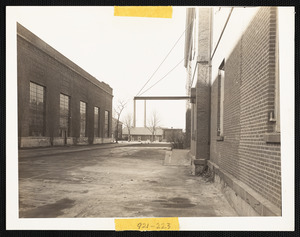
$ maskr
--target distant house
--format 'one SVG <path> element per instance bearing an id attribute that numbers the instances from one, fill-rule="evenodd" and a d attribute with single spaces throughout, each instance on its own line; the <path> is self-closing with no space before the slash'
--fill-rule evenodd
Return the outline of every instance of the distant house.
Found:
<path id="1" fill-rule="evenodd" d="M 152 141 L 152 134 L 151 130 L 146 127 L 135 127 L 130 129 L 130 140 L 133 141 Z M 163 135 L 163 129 L 161 128 L 157 128 L 154 134 L 153 142 L 154 141 L 162 141 Z M 124 128 L 123 131 L 123 137 L 124 139 L 128 139 L 129 134 L 128 133 L 128 128 Z"/>
<path id="2" fill-rule="evenodd" d="M 112 137 L 114 140 L 117 136 L 118 140 L 122 139 L 122 134 L 123 124 L 120 120 L 118 123 L 118 130 L 116 130 L 117 123 L 117 119 L 116 118 L 112 118 Z"/>

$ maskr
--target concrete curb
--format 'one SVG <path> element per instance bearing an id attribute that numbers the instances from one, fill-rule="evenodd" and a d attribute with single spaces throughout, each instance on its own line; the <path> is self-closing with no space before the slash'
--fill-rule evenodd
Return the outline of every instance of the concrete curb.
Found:
<path id="1" fill-rule="evenodd" d="M 137 146 L 138 147 L 151 147 L 151 145 L 155 145 L 152 147 L 163 148 L 170 148 L 167 146 L 162 146 L 165 144 L 161 144 L 161 146 L 159 146 L 155 144 L 142 144 L 138 143 L 134 144 L 122 143 L 106 143 L 108 144 L 87 145 L 65 146 L 57 147 L 59 146 L 53 147 L 46 147 L 40 148 L 42 147 L 33 148 L 19 149 L 19 157 L 21 158 L 32 157 L 49 156 L 62 154 L 74 152 L 82 152 L 90 150 L 104 149 L 108 149 L 120 147 L 126 147 L 128 146 L 133 147 Z M 35 153 L 36 151 L 36 154 L 32 154 Z"/>

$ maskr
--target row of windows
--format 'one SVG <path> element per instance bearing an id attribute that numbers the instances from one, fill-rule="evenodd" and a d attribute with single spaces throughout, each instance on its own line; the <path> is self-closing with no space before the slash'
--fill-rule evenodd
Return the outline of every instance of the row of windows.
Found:
<path id="1" fill-rule="evenodd" d="M 45 132 L 45 89 L 44 87 L 30 81 L 30 108 L 29 131 L 29 136 L 44 136 Z M 59 126 L 59 135 L 64 138 L 70 136 L 70 97 L 64 94 L 60 94 L 60 103 Z M 87 118 L 86 109 L 87 107 L 85 102 L 80 101 L 80 136 L 85 138 L 86 134 L 86 124 Z M 94 106 L 94 137 L 100 137 L 100 108 Z M 104 136 L 109 138 L 109 111 L 105 111 L 105 119 Z"/>

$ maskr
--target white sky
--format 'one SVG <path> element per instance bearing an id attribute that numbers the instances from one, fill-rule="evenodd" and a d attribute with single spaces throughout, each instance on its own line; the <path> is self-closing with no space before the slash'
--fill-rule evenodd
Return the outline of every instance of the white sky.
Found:
<path id="1" fill-rule="evenodd" d="M 185 30 L 185 8 L 173 7 L 173 15 L 172 19 L 156 18 L 126 17 L 115 17 L 113 7 L 21 7 L 15 14 L 15 19 L 21 24 L 51 46 L 99 80 L 107 83 L 113 88 L 114 100 L 114 106 L 120 99 L 129 101 L 122 115 L 124 116 L 129 113 L 133 113 L 133 98 L 147 81 Z M 151 111 L 156 110 L 161 120 L 161 126 L 181 128 L 185 128 L 185 101 L 147 101 L 147 114 L 150 115 Z M 186 74 L 183 62 L 164 79 L 143 95 L 185 95 L 185 84 Z M 184 35 L 161 67 L 145 88 L 146 89 L 160 79 L 178 63 L 184 58 Z M 137 126 L 143 126 L 143 101 L 137 101 Z"/>

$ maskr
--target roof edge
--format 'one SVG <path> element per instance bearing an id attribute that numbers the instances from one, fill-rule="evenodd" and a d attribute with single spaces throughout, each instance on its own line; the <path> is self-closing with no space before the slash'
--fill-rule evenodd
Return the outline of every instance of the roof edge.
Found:
<path id="1" fill-rule="evenodd" d="M 19 23 L 17 21 L 17 35 L 48 55 L 59 62 L 60 63 L 66 66 L 71 70 L 78 74 L 88 81 L 92 83 L 101 89 L 108 93 L 112 95 L 113 89 L 107 83 L 100 81 L 73 62 L 58 51 L 52 47 L 36 35 Z"/>

